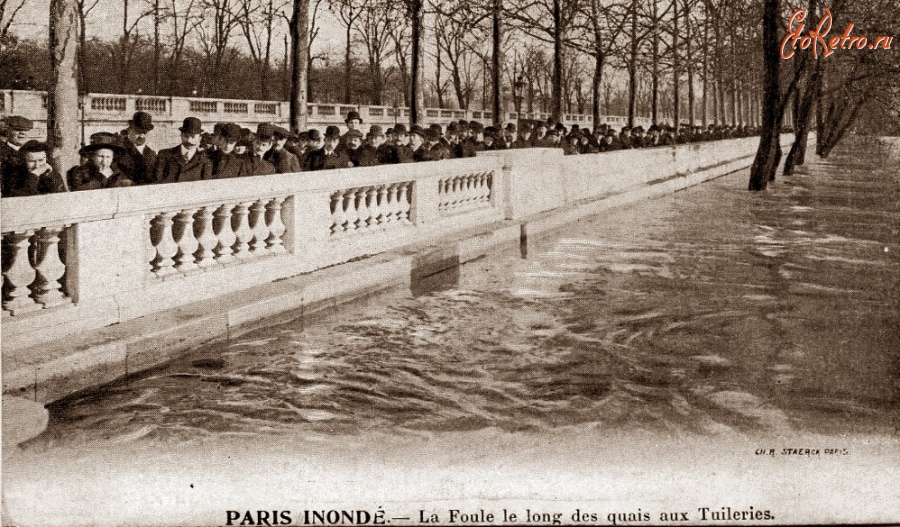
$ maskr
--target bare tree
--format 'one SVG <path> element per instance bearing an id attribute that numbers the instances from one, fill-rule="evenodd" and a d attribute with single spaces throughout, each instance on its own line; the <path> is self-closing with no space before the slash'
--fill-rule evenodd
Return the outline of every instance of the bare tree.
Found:
<path id="1" fill-rule="evenodd" d="M 178 75 L 175 74 L 180 66 L 183 59 L 189 36 L 194 33 L 203 19 L 198 16 L 196 11 L 198 7 L 197 0 L 188 0 L 186 4 L 182 9 L 178 9 L 177 0 L 171 0 L 171 4 L 167 8 L 164 16 L 170 19 L 172 23 L 171 38 L 168 60 L 170 74 L 168 86 L 168 94 L 174 95 L 178 86 Z"/>
<path id="2" fill-rule="evenodd" d="M 351 104 L 351 71 L 352 67 L 351 58 L 351 48 L 354 25 L 367 9 L 370 0 L 329 0 L 329 6 L 332 12 L 339 18 L 345 29 L 345 36 L 344 85 L 344 104 Z"/>
<path id="3" fill-rule="evenodd" d="M 307 119 L 307 91 L 309 59 L 309 33 L 310 29 L 309 14 L 310 0 L 293 0 L 292 13 L 289 25 L 289 30 L 291 37 L 291 60 L 292 70 L 289 103 L 289 117 L 291 129 L 295 131 L 305 130 Z"/>
<path id="4" fill-rule="evenodd" d="M 369 76 L 371 80 L 370 93 L 370 103 L 376 105 L 382 105 L 385 81 L 384 64 L 389 53 L 389 45 L 391 41 L 391 33 L 397 30 L 397 19 L 403 16 L 396 11 L 397 3 L 393 0 L 370 0 L 361 14 L 356 29 L 358 39 L 365 48 L 368 60 Z"/>
<path id="5" fill-rule="evenodd" d="M 285 10 L 287 3 L 282 0 L 241 0 L 240 9 L 239 24 L 246 41 L 251 57 L 258 69 L 257 77 L 259 81 L 259 96 L 263 99 L 269 98 L 269 92 L 273 33 L 276 19 L 286 18 Z"/>
<path id="6" fill-rule="evenodd" d="M 48 110 L 47 129 L 48 141 L 52 148 L 51 163 L 59 173 L 64 173 L 67 168 L 76 164 L 78 159 L 77 153 L 79 132 L 78 87 L 78 66 L 79 52 L 78 23 L 82 13 L 80 3 L 76 0 L 51 0 L 49 16 L 49 42 L 52 59 L 51 64 L 53 70 L 48 92 Z"/>
<path id="7" fill-rule="evenodd" d="M 239 10 L 235 0 L 200 0 L 203 9 L 201 22 L 197 26 L 200 44 L 206 58 L 204 64 L 208 72 L 205 82 L 208 89 L 203 90 L 214 96 L 219 96 L 219 82 L 229 63 L 234 57 L 237 51 L 230 47 L 232 33 L 240 26 Z"/>
<path id="8" fill-rule="evenodd" d="M 18 0 L 18 3 L 14 0 L 0 0 L 0 42 L 5 41 L 11 27 L 14 22 L 17 15 L 27 2 L 27 0 Z"/>
<path id="9" fill-rule="evenodd" d="M 129 20 L 129 12 L 130 0 L 123 0 L 122 34 L 120 38 L 117 56 L 114 56 L 114 63 L 117 63 L 119 67 L 119 84 L 118 89 L 119 93 L 127 93 L 130 67 L 133 58 L 133 54 L 139 35 L 137 28 L 140 23 L 144 18 L 153 15 L 152 10 L 146 10 L 139 13 L 133 20 Z"/>

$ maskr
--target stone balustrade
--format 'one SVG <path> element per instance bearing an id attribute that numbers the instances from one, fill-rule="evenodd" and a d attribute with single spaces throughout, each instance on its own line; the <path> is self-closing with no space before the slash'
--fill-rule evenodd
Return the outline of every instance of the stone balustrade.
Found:
<path id="1" fill-rule="evenodd" d="M 83 130 L 85 138 L 97 131 L 117 131 L 124 128 L 135 111 L 145 111 L 153 116 L 157 128 L 147 137 L 150 148 L 158 149 L 177 144 L 179 140 L 178 128 L 186 116 L 198 116 L 211 132 L 212 123 L 229 121 L 252 128 L 265 121 L 287 126 L 289 114 L 288 102 L 193 98 L 111 94 L 88 94 L 82 102 L 84 110 Z M 409 121 L 409 109 L 405 107 L 364 106 L 321 103 L 309 103 L 307 109 L 309 127 L 322 127 L 329 125 L 344 126 L 344 118 L 349 111 L 356 110 L 361 114 L 365 125 L 377 124 L 385 127 Z M 0 90 L 0 115 L 22 115 L 36 121 L 33 137 L 43 139 L 46 135 L 46 93 L 37 91 Z M 425 109 L 424 123 L 444 124 L 462 119 L 480 121 L 486 123 L 492 120 L 492 111 L 449 109 Z M 592 127 L 591 115 L 566 114 L 563 119 L 564 123 Z M 622 116 L 602 116 L 602 122 L 622 127 L 628 120 Z M 546 113 L 522 112 L 520 118 L 546 120 L 550 115 Z M 502 121 L 516 121 L 516 112 L 505 112 Z M 649 119 L 641 117 L 636 119 L 636 124 L 649 126 Z"/>
<path id="2" fill-rule="evenodd" d="M 3 198 L 2 217 L 3 257 L 3 346 L 27 346 L 206 299 L 427 239 L 438 239 L 458 230 L 500 221 L 504 216 L 502 203 L 497 197 L 502 167 L 494 157 L 434 162 L 77 192 L 17 198 Z"/>
<path id="3" fill-rule="evenodd" d="M 751 165 L 758 137 L 566 157 L 560 149 L 530 149 L 481 152 L 477 158 L 87 191 L 2 199 L 3 278 L 3 347 L 26 347 L 205 300 L 419 242 L 438 242 L 457 231 L 501 224 L 502 220 L 517 220 L 653 182 L 673 183 L 669 191 Z"/>

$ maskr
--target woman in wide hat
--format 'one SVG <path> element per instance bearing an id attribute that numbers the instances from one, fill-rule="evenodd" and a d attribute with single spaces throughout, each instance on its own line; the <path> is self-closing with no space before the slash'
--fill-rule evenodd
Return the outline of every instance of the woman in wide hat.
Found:
<path id="1" fill-rule="evenodd" d="M 72 191 L 123 187 L 130 186 L 134 183 L 115 164 L 115 159 L 125 153 L 117 138 L 114 134 L 100 133 L 92 135 L 90 143 L 80 149 L 79 154 L 86 159 L 86 163 L 70 171 L 70 187 Z"/>

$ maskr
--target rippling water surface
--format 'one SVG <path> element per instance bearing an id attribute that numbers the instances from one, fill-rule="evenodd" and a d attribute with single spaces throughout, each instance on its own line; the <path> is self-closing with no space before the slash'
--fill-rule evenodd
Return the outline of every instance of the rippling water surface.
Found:
<path id="1" fill-rule="evenodd" d="M 861 146 L 855 153 L 844 152 L 780 180 L 765 193 L 747 193 L 745 171 L 663 198 L 611 211 L 530 242 L 526 259 L 517 250 L 500 252 L 432 280 L 440 289 L 414 297 L 401 291 L 350 306 L 307 328 L 289 322 L 206 348 L 147 374 L 54 406 L 50 430 L 30 444 L 36 448 L 92 443 L 179 442 L 231 436 L 291 435 L 310 440 L 336 434 L 363 434 L 370 430 L 401 434 L 428 434 L 493 427 L 502 430 L 539 430 L 580 424 L 678 435 L 745 434 L 759 431 L 898 434 L 900 417 L 900 174 L 897 160 Z"/>

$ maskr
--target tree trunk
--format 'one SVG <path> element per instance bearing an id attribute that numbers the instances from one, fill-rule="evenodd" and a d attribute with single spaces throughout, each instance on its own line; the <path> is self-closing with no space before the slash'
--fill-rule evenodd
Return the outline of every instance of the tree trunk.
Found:
<path id="1" fill-rule="evenodd" d="M 418 124 L 423 117 L 423 85 L 424 55 L 423 51 L 424 27 L 424 0 L 410 0 L 410 11 L 412 27 L 412 32 L 410 84 L 410 126 Z"/>
<path id="2" fill-rule="evenodd" d="M 161 52 L 160 29 L 161 22 L 160 5 L 160 0 L 154 0 L 153 8 L 154 24 L 154 44 L 153 67 L 153 91 L 154 95 L 160 95 L 160 66 Z"/>
<path id="3" fill-rule="evenodd" d="M 352 23 L 348 23 L 346 30 L 346 44 L 345 53 L 344 76 L 344 104 L 351 104 L 351 87 L 350 83 L 351 71 L 351 31 Z"/>
<path id="4" fill-rule="evenodd" d="M 676 132 L 680 126 L 680 63 L 678 53 L 679 29 L 679 19 L 678 0 L 673 0 L 673 7 L 674 11 L 673 18 L 673 41 L 672 45 L 673 55 L 673 104 L 674 108 L 673 119 Z"/>
<path id="5" fill-rule="evenodd" d="M 552 119 L 557 122 L 561 122 L 563 117 L 562 70 L 562 65 L 563 55 L 562 51 L 563 41 L 561 31 L 561 11 L 560 0 L 553 0 L 553 28 L 554 46 L 553 51 L 554 55 L 553 60 L 552 86 L 551 90 L 552 96 L 551 107 L 550 111 Z"/>
<path id="6" fill-rule="evenodd" d="M 637 0 L 632 0 L 631 11 L 631 23 L 630 54 L 628 64 L 628 75 L 629 79 L 628 90 L 628 108 L 627 123 L 629 127 L 634 127 L 637 91 L 636 81 L 637 82 L 638 39 L 637 10 Z"/>
<path id="7" fill-rule="evenodd" d="M 796 94 L 801 94 L 799 103 L 796 107 L 795 114 L 795 140 L 786 158 L 783 175 L 792 175 L 795 166 L 804 164 L 806 148 L 811 124 L 812 111 L 818 84 L 821 77 L 822 70 L 820 61 L 816 61 L 811 77 L 807 82 L 806 90 L 797 90 Z"/>
<path id="8" fill-rule="evenodd" d="M 492 19 L 493 24 L 492 33 L 493 40 L 492 44 L 492 109 L 493 123 L 498 126 L 502 124 L 501 105 L 501 84 L 502 80 L 501 63 L 501 57 L 502 51 L 501 47 L 502 37 L 501 17 L 502 13 L 502 0 L 493 0 Z"/>
<path id="9" fill-rule="evenodd" d="M 293 11 L 290 23 L 292 71 L 289 106 L 290 128 L 297 133 L 306 129 L 307 117 L 308 75 L 311 62 L 309 52 L 309 0 L 293 0 Z"/>
<path id="10" fill-rule="evenodd" d="M 605 58 L 603 53 L 598 51 L 595 56 L 595 65 L 593 79 L 592 102 L 592 117 L 594 129 L 601 124 L 601 96 L 602 76 Z"/>
<path id="11" fill-rule="evenodd" d="M 692 53 L 692 42 L 693 38 L 692 31 L 692 27 L 690 15 L 690 0 L 685 0 L 684 9 L 684 13 L 686 29 L 686 37 L 685 41 L 686 45 L 687 74 L 688 88 L 688 114 L 691 126 L 695 125 L 695 99 L 694 76 L 694 65 Z"/>
<path id="12" fill-rule="evenodd" d="M 78 76 L 79 44 L 79 8 L 77 0 L 51 0 L 49 17 L 49 38 L 52 72 L 48 89 L 47 138 L 52 150 L 49 162 L 58 173 L 63 174 L 71 167 L 77 165 L 79 158 L 78 152 L 80 132 Z"/>
<path id="13" fill-rule="evenodd" d="M 780 12 L 780 0 L 764 0 L 763 30 L 764 100 L 763 118 L 760 142 L 751 170 L 748 186 L 748 190 L 753 191 L 765 190 L 769 181 L 773 179 L 780 159 L 780 148 L 779 139 L 781 94 L 779 78 L 781 61 L 778 28 Z"/>
<path id="14" fill-rule="evenodd" d="M 652 53 L 651 58 L 652 62 L 651 73 L 651 121 L 654 125 L 658 124 L 659 79 L 659 47 L 658 18 L 658 9 L 657 0 L 652 0 L 652 4 L 653 8 L 652 13 Z M 675 123 L 676 131 L 677 134 L 677 123 Z"/>

